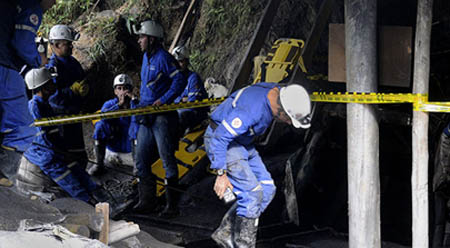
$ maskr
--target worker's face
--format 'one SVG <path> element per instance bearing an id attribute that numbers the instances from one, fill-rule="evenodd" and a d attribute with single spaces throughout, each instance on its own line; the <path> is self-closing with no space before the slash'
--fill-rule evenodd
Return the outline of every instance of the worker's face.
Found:
<path id="1" fill-rule="evenodd" d="M 44 87 L 42 89 L 42 97 L 45 101 L 46 100 L 52 95 L 56 92 L 56 87 L 55 83 L 51 80 L 50 81 L 46 83 Z"/>
<path id="2" fill-rule="evenodd" d="M 292 124 L 292 122 L 290 118 L 283 109 L 282 111 L 281 109 L 281 112 L 277 113 L 278 114 L 274 117 L 278 120 L 282 122 L 286 123 L 290 125 Z"/>
<path id="3" fill-rule="evenodd" d="M 41 0 L 41 4 L 40 2 L 41 8 L 43 9 L 43 13 L 44 12 L 51 8 L 56 2 L 56 0 Z"/>
<path id="4" fill-rule="evenodd" d="M 117 97 L 119 97 L 121 95 L 129 93 L 131 89 L 130 88 L 129 86 L 125 85 L 117 85 L 116 87 L 115 85 L 114 92 Z"/>
<path id="5" fill-rule="evenodd" d="M 145 52 L 149 50 L 149 46 L 153 41 L 153 37 L 152 37 L 145 35 L 141 35 L 143 34 L 139 35 L 138 43 L 142 52 Z"/>
<path id="6" fill-rule="evenodd" d="M 181 70 L 184 71 L 187 69 L 189 63 L 187 59 L 181 59 L 183 60 L 178 60 L 178 64 L 179 64 Z"/>
<path id="7" fill-rule="evenodd" d="M 60 57 L 67 57 L 72 55 L 73 46 L 71 41 L 63 40 L 56 42 L 53 46 L 52 44 L 52 49 L 55 54 Z"/>

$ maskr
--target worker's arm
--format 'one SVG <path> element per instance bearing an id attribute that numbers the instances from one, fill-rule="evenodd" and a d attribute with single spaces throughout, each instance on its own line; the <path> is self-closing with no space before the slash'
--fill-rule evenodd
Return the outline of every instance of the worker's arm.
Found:
<path id="1" fill-rule="evenodd" d="M 18 14 L 15 21 L 15 32 L 11 44 L 19 57 L 29 66 L 33 68 L 38 68 L 41 64 L 41 57 L 37 50 L 37 47 L 35 41 L 36 34 L 38 30 L 42 20 L 42 10 L 38 4 L 29 4 L 25 6 L 20 6 L 23 8 Z"/>
<path id="2" fill-rule="evenodd" d="M 161 64 L 161 67 L 164 72 L 165 75 L 168 75 L 170 82 L 171 80 L 171 85 L 169 89 L 157 101 L 159 100 L 160 104 L 165 104 L 172 103 L 175 98 L 181 94 L 186 86 L 186 81 L 182 73 L 177 68 L 174 61 L 167 61 L 167 63 Z"/>
<path id="3" fill-rule="evenodd" d="M 239 136 L 247 132 L 255 123 L 250 113 L 248 113 L 243 109 L 236 108 L 219 124 L 214 133 L 214 135 L 211 139 L 210 151 L 212 152 L 213 156 L 211 163 L 211 169 L 227 169 L 227 151 L 229 146 L 231 142 Z"/>
<path id="4" fill-rule="evenodd" d="M 205 93 L 205 89 L 204 91 L 203 85 L 199 76 L 195 73 L 194 73 L 189 77 L 188 82 L 188 87 L 187 102 L 191 102 L 202 99 L 204 98 L 203 94 Z"/>

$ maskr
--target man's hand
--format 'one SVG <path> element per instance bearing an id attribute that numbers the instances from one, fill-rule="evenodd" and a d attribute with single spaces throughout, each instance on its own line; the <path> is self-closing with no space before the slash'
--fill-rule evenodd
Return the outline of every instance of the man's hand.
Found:
<path id="1" fill-rule="evenodd" d="M 219 199 L 222 199 L 225 192 L 227 188 L 233 189 L 233 187 L 230 182 L 226 174 L 222 174 L 224 175 L 218 176 L 217 175 L 215 183 L 214 187 L 214 190 Z"/>
<path id="2" fill-rule="evenodd" d="M 74 93 L 82 97 L 85 97 L 89 92 L 89 86 L 84 80 L 80 82 L 76 82 L 71 85 L 70 88 Z"/>
<path id="3" fill-rule="evenodd" d="M 152 105 L 153 106 L 158 106 L 162 105 L 162 103 L 160 99 L 156 100 Z"/>

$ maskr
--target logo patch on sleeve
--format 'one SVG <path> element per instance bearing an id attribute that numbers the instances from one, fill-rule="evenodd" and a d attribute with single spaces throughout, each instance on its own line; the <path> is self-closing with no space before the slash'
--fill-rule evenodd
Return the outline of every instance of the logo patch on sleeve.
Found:
<path id="1" fill-rule="evenodd" d="M 240 118 L 237 117 L 233 119 L 231 124 L 233 128 L 236 128 L 237 129 L 241 127 L 242 126 L 242 122 Z"/>
<path id="2" fill-rule="evenodd" d="M 39 18 L 36 14 L 32 14 L 31 16 L 30 14 L 30 21 L 33 25 L 37 26 L 39 22 Z"/>

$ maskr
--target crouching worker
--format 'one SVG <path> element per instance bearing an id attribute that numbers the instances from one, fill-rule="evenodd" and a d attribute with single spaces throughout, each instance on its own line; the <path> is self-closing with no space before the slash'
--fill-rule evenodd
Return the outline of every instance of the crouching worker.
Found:
<path id="1" fill-rule="evenodd" d="M 238 199 L 226 214 L 217 230 L 213 233 L 212 238 L 223 247 L 255 247 L 258 219 L 272 200 L 276 190 L 273 180 L 262 161 L 252 142 L 255 136 L 261 135 L 270 125 L 273 119 L 290 124 L 297 128 L 308 128 L 310 124 L 310 113 L 311 105 L 309 96 L 305 89 L 299 85 L 295 84 L 283 87 L 273 83 L 259 83 L 235 92 L 212 113 L 210 124 L 205 133 L 204 140 L 207 153 L 211 161 L 211 168 L 217 170 L 218 174 L 215 182 L 214 190 L 221 199 L 228 188 L 232 190 Z"/>
<path id="2" fill-rule="evenodd" d="M 102 201 L 107 198 L 105 192 L 91 180 L 85 169 L 76 162 L 69 161 L 66 155 L 65 148 L 65 140 L 61 135 L 60 127 L 54 126 L 48 127 L 38 127 L 38 133 L 35 137 L 31 145 L 24 153 L 19 170 L 33 166 L 37 166 L 58 185 L 67 193 L 74 198 L 93 204 L 98 201 Z M 43 68 L 39 69 L 33 69 L 26 74 L 25 79 L 27 87 L 33 92 L 33 98 L 28 102 L 29 111 L 34 119 L 40 119 L 55 116 L 54 112 L 48 102 L 49 96 L 55 92 L 56 88 L 52 80 L 54 76 L 49 69 Z"/>
<path id="3" fill-rule="evenodd" d="M 174 103 L 200 101 L 206 98 L 207 94 L 201 79 L 197 73 L 192 71 L 188 69 L 189 63 L 189 52 L 186 47 L 182 46 L 178 46 L 173 50 L 172 54 L 177 61 L 181 71 L 187 81 L 186 87 L 180 96 L 177 97 L 174 101 Z M 185 131 L 189 132 L 188 131 L 201 123 L 207 116 L 208 108 L 195 108 L 191 109 L 181 109 L 177 110 L 179 118 L 179 122 L 182 136 Z"/>
<path id="4" fill-rule="evenodd" d="M 133 160 L 131 155 L 132 147 L 132 141 L 128 135 L 131 123 L 131 117 L 120 117 L 122 118 L 100 120 L 95 125 L 95 129 L 93 137 L 95 145 L 94 150 L 96 157 L 96 163 L 88 169 L 88 173 L 92 175 L 101 173 L 104 169 L 105 154 L 107 152 L 110 156 L 106 156 L 106 160 L 111 163 L 118 161 L 123 164 L 133 165 Z M 133 98 L 132 91 L 133 87 L 133 83 L 130 77 L 125 74 L 120 74 L 115 77 L 113 85 L 115 98 L 107 101 L 102 105 L 101 112 L 107 112 L 122 109 L 129 109 L 131 101 Z"/>

